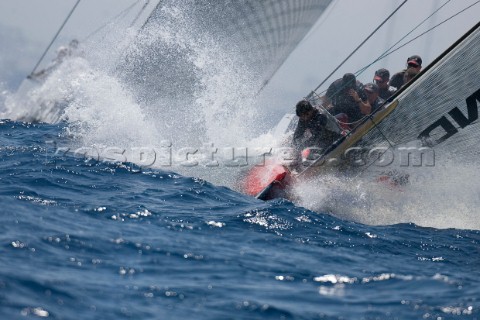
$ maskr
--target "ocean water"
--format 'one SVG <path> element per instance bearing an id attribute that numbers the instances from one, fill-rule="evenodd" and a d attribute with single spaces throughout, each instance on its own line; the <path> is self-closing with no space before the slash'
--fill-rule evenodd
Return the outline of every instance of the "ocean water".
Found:
<path id="1" fill-rule="evenodd" d="M 0 125 L 0 197 L 1 201 L 0 310 L 3 319 L 176 319 L 180 318 L 207 319 L 480 319 L 479 285 L 480 281 L 480 234 L 478 230 L 439 229 L 407 224 L 372 226 L 336 218 L 334 213 L 314 212 L 284 200 L 264 202 L 198 178 L 183 176 L 170 171 L 142 168 L 131 163 L 117 163 L 76 156 L 72 153 L 55 154 L 52 145 L 44 141 L 70 139 L 65 133 L 65 124 L 32 124 L 3 120 Z"/>

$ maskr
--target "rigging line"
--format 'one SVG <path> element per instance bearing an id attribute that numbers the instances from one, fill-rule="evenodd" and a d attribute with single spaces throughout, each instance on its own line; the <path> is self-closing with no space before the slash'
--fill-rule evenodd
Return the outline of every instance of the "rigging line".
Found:
<path id="1" fill-rule="evenodd" d="M 412 39 L 398 47 L 394 50 L 385 55 L 385 57 L 396 51 L 400 49 L 419 38 L 422 36 L 438 27 L 444 23 L 448 21 L 467 10 L 468 9 L 477 4 L 480 3 L 480 0 L 477 1 L 468 7 L 460 11 L 446 19 L 429 29 Z"/>
<path id="2" fill-rule="evenodd" d="M 333 75 L 345 62 L 349 60 L 351 56 L 357 52 L 377 31 L 402 7 L 408 0 L 404 0 L 380 25 L 359 45 L 352 52 L 325 78 L 313 91 L 317 90 Z"/>
<path id="3" fill-rule="evenodd" d="M 379 133 L 380 131 L 380 135 L 387 141 L 391 148 L 395 147 L 394 146 L 390 140 L 378 126 L 378 124 L 373 120 L 371 116 L 369 117 L 372 119 L 370 119 L 373 124 L 374 124 L 374 128 L 378 130 Z"/>
<path id="4" fill-rule="evenodd" d="M 93 36 L 99 32 L 111 23 L 111 22 L 116 20 L 123 16 L 136 6 L 141 0 L 137 0 L 125 9 L 120 12 L 115 16 L 107 22 L 95 30 L 86 37 L 83 41 L 85 41 L 89 39 Z M 144 10 L 145 6 L 140 10 L 139 16 L 142 10 Z M 136 20 L 138 18 L 137 16 Z M 148 0 L 147 3 L 148 5 Z"/>
<path id="5" fill-rule="evenodd" d="M 49 50 L 68 21 L 77 7 L 81 0 L 77 0 L 77 1 L 64 21 L 53 38 L 50 43 L 47 47 L 42 55 L 33 69 L 30 74 L 34 74 L 39 65 L 43 60 L 45 56 Z"/>
<path id="6" fill-rule="evenodd" d="M 150 14 L 150 15 L 139 29 L 139 31 L 145 28 L 146 26 L 152 18 L 152 14 Z M 164 0 L 159 0 L 158 2 L 152 11 L 151 11 L 152 13 L 157 11 L 157 10 L 160 6 Z"/>
<path id="7" fill-rule="evenodd" d="M 362 174 L 369 168 L 379 159 L 389 150 L 394 148 L 395 146 L 386 136 L 380 128 L 378 128 L 378 124 L 372 119 L 370 119 L 374 125 L 373 129 L 374 128 L 377 129 L 380 133 L 381 136 L 387 141 L 389 146 L 384 152 L 380 153 L 378 158 L 374 161 L 373 161 L 369 164 L 354 177 L 357 178 Z"/>
<path id="8" fill-rule="evenodd" d="M 435 65 L 455 48 L 463 42 L 468 37 L 475 31 L 480 27 L 480 22 L 477 23 L 477 24 L 468 31 L 459 39 L 444 52 L 439 56 L 429 65 L 422 71 L 420 75 L 424 74 L 426 72 L 430 69 Z M 404 91 L 409 87 L 414 84 L 415 80 L 408 83 L 398 91 L 393 95 L 396 97 Z M 370 166 L 374 164 L 372 163 L 359 173 L 356 177 L 358 177 L 370 167 Z M 391 145 L 389 139 L 385 139 L 387 140 L 392 148 L 399 144 L 397 144 Z M 475 5 L 480 2 L 480 0 L 473 4 Z M 379 127 L 377 123 L 375 127 Z M 388 149 L 384 151 L 387 153 Z"/>
<path id="9" fill-rule="evenodd" d="M 374 119 L 373 118 L 373 114 L 381 110 L 382 107 L 378 109 L 373 113 L 369 115 L 364 117 L 365 120 L 360 123 L 359 125 L 360 125 L 368 120 L 370 120 L 373 124 L 372 130 L 373 129 L 377 129 L 380 133 L 381 136 L 388 142 L 389 148 L 387 148 L 384 152 L 379 155 L 378 159 L 382 156 L 390 149 L 395 147 L 395 144 L 392 144 L 392 143 L 379 127 L 378 128 L 379 123 L 376 123 Z M 376 160 L 369 164 L 354 177 L 357 178 L 362 174 L 370 167 L 374 164 Z M 353 131 L 355 128 L 353 130 L 348 133 L 346 137 L 350 135 Z M 362 138 L 370 131 L 370 129 L 367 133 L 362 136 Z M 407 85 L 410 86 L 411 84 Z"/>
<path id="10" fill-rule="evenodd" d="M 143 6 L 137 15 L 132 22 L 129 27 L 131 28 L 137 21 L 140 17 L 141 15 L 149 4 L 150 2 L 150 0 L 146 0 Z"/>
<path id="11" fill-rule="evenodd" d="M 361 74 L 372 65 L 386 57 L 395 51 L 390 51 L 396 46 L 407 37 L 416 30 L 429 19 L 439 11 L 450 2 L 451 2 L 451 0 L 447 0 L 445 3 L 418 24 L 404 36 L 394 44 L 391 46 L 377 58 L 372 62 L 366 66 L 355 72 L 357 76 Z"/>
<path id="12" fill-rule="evenodd" d="M 397 144 L 392 144 L 390 140 L 386 137 L 382 130 L 378 129 L 378 124 L 372 121 L 374 124 L 374 128 L 376 128 L 388 143 L 390 147 L 382 153 L 381 153 L 379 157 L 380 157 L 384 154 L 391 148 L 393 149 Z M 472 30 L 477 29 L 479 24 L 477 23 L 478 24 L 474 27 L 468 32 L 445 52 L 438 57 L 437 57 L 436 61 L 437 61 L 443 57 L 446 53 L 446 52 L 450 52 L 451 49 L 455 47 L 462 41 L 463 41 L 463 38 L 467 36 Z M 425 33 L 449 20 L 455 16 L 459 14 L 480 2 L 480 0 L 479 0 L 474 3 L 466 8 L 458 12 L 425 32 L 423 33 Z M 355 176 L 358 177 L 362 174 L 370 167 L 375 163 L 375 162 L 376 161 L 372 162 L 368 165 L 362 170 L 359 173 L 359 174 Z M 422 72 L 424 72 L 430 68 L 430 66 L 427 66 L 425 70 Z M 412 82 L 406 86 L 409 86 L 414 83 Z M 432 65 L 435 64 L 435 60 L 432 64 Z M 412 39 L 410 42 L 414 40 L 416 39 Z"/>

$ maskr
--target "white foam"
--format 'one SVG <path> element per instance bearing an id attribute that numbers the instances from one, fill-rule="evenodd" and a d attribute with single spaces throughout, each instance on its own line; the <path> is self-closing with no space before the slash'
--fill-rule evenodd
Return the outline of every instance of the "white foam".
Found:
<path id="1" fill-rule="evenodd" d="M 337 176 L 325 175 L 312 182 L 301 184 L 295 189 L 299 204 L 315 211 L 326 211 L 340 218 L 373 225 L 388 225 L 400 223 L 414 223 L 421 226 L 439 228 L 480 229 L 480 222 L 477 216 L 477 208 L 480 204 L 480 188 L 477 182 L 480 177 L 476 165 L 450 164 L 428 168 L 424 167 L 407 170 L 410 175 L 409 183 L 404 186 L 393 186 L 387 182 L 376 182 L 378 176 L 363 177 L 356 179 L 341 178 Z"/>

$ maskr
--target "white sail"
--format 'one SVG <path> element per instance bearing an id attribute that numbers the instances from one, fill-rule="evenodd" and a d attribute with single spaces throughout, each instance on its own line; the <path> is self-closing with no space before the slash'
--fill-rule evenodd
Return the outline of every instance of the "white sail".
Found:
<path id="1" fill-rule="evenodd" d="M 311 28 L 332 1 L 328 0 L 257 0 L 223 1 L 170 0 L 161 1 L 145 24 L 135 44 L 128 53 L 126 61 L 120 69 L 125 79 L 129 80 L 141 94 L 142 98 L 150 99 L 167 95 L 181 97 L 192 92 L 192 87 L 197 83 L 196 69 L 202 69 L 201 61 L 192 61 L 192 51 L 199 47 L 210 47 L 218 52 L 220 61 L 222 54 L 227 55 L 231 62 L 251 73 L 251 81 L 256 81 L 257 90 L 266 83 Z M 195 36 L 195 42 L 190 41 Z"/>
<path id="2" fill-rule="evenodd" d="M 327 150 L 319 160 L 304 170 L 300 175 L 311 176 L 324 170 L 323 164 L 336 164 L 347 158 L 354 160 L 361 172 L 369 172 L 373 169 L 394 169 L 399 166 L 443 165 L 452 161 L 471 162 L 477 160 L 480 150 L 475 144 L 480 138 L 480 130 L 478 126 L 478 108 L 480 104 L 480 72 L 478 51 L 480 47 L 480 24 L 479 23 L 428 66 L 410 83 L 397 92 L 384 107 L 367 118 L 336 144 Z M 381 156 L 387 153 L 391 159 L 387 160 Z"/>
<path id="3" fill-rule="evenodd" d="M 480 137 L 480 130 L 478 126 L 478 107 L 480 103 L 480 64 L 478 52 L 480 48 L 480 24 L 477 24 L 474 28 L 435 61 L 427 67 L 417 79 L 394 99 L 398 100 L 398 104 L 391 114 L 373 128 L 362 140 L 371 144 L 389 146 L 398 146 L 418 141 L 415 145 L 420 148 L 430 148 L 435 151 L 435 160 L 440 162 L 449 160 L 454 156 L 457 160 L 470 161 L 477 159 L 480 149 L 476 147 Z"/>

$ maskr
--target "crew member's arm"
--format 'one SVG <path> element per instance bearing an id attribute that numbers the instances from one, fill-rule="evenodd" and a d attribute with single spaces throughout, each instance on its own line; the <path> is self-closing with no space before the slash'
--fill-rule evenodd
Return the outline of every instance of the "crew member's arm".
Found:
<path id="1" fill-rule="evenodd" d="M 369 102 L 367 100 L 366 102 L 360 99 L 357 101 L 356 101 L 359 106 L 360 110 L 362 114 L 367 115 L 371 113 L 372 108 Z"/>
<path id="2" fill-rule="evenodd" d="M 363 101 L 358 94 L 356 90 L 352 89 L 350 89 L 349 94 L 354 100 L 357 104 L 362 114 L 367 115 L 371 113 L 372 109 L 372 108 L 369 102 L 368 101 Z"/>
<path id="3" fill-rule="evenodd" d="M 392 76 L 389 82 L 389 86 L 394 87 L 397 91 L 402 86 L 404 82 L 403 79 L 405 71 L 400 71 L 402 72 L 398 72 Z"/>

